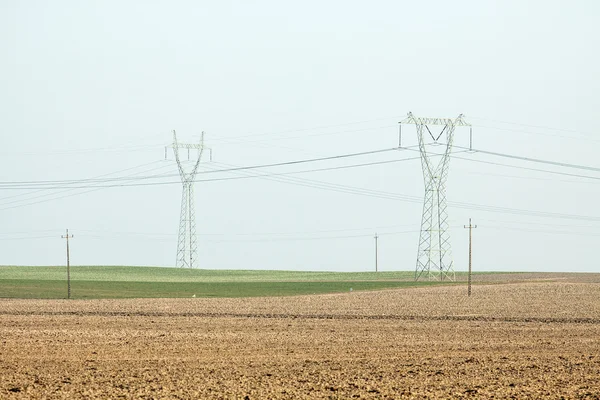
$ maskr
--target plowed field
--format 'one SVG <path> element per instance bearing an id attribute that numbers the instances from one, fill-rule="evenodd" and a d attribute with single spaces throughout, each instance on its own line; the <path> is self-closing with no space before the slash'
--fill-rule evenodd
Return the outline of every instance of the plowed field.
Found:
<path id="1" fill-rule="evenodd" d="M 476 285 L 469 299 L 464 286 L 441 286 L 309 296 L 239 299 L 48 300 L 0 300 L 0 398 L 227 398 L 237 399 L 292 398 L 544 398 L 600 398 L 600 276 L 592 274 L 531 281 Z"/>

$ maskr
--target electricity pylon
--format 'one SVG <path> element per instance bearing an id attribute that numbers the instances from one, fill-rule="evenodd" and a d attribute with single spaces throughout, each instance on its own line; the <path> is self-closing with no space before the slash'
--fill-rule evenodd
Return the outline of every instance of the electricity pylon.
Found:
<path id="1" fill-rule="evenodd" d="M 195 214 L 193 185 L 204 149 L 204 132 L 202 132 L 201 138 L 199 144 L 188 144 L 178 143 L 175 129 L 173 132 L 173 142 L 172 146 L 183 186 L 182 198 L 177 250 L 176 266 L 179 267 L 195 268 L 197 260 L 197 248 L 196 233 Z M 188 153 L 188 161 L 190 157 L 190 150 L 197 150 L 197 159 L 190 172 L 186 172 L 179 155 L 179 149 L 187 149 Z"/>
<path id="2" fill-rule="evenodd" d="M 407 118 L 400 123 L 416 125 L 417 134 L 425 187 L 425 194 L 415 274 L 415 280 L 425 277 L 430 280 L 455 280 L 455 275 L 452 258 L 446 200 L 446 183 L 448 174 L 450 155 L 454 137 L 455 126 L 471 126 L 463 120 L 462 114 L 455 119 L 445 118 L 417 118 L 410 112 Z M 444 152 L 440 154 L 429 154 L 426 149 L 425 136 L 427 132 L 433 140 L 433 144 L 440 144 L 445 145 Z M 442 127 L 441 131 L 435 134 L 431 132 L 430 126 Z M 437 142 L 445 132 L 446 138 L 445 144 Z M 437 163 L 431 158 L 439 155 L 441 158 Z"/>

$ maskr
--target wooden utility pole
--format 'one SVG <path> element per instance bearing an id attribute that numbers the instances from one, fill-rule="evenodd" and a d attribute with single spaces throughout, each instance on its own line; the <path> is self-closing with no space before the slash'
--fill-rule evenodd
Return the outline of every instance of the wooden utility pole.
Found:
<path id="1" fill-rule="evenodd" d="M 468 285 L 468 296 L 471 296 L 471 286 L 472 264 L 472 230 L 473 228 L 477 228 L 477 225 L 472 226 L 471 222 L 471 218 L 469 218 L 469 226 L 465 225 L 464 228 L 468 228 L 469 230 L 469 254 Z"/>
<path id="2" fill-rule="evenodd" d="M 374 237 L 375 241 L 375 272 L 378 272 L 378 237 L 377 232 Z"/>
<path id="3" fill-rule="evenodd" d="M 68 229 L 66 229 L 66 235 L 62 235 L 61 238 L 66 239 L 66 243 L 67 263 L 67 279 L 68 295 L 68 299 L 72 298 L 71 297 L 71 293 L 70 272 L 70 262 L 69 243 L 69 239 L 74 237 L 72 236 L 74 235 L 69 235 Z"/>

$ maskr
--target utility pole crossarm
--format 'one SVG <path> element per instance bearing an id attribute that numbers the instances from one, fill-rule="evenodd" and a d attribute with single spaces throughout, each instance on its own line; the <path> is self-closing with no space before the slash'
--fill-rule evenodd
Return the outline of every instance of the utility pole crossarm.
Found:
<path id="1" fill-rule="evenodd" d="M 473 228 L 471 229 L 477 228 L 477 225 L 471 225 L 471 219 L 469 219 L 469 225 L 464 225 L 464 228 Z"/>

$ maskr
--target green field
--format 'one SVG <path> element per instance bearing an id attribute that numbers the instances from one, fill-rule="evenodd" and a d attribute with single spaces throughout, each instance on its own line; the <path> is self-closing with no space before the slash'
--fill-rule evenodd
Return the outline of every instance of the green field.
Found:
<path id="1" fill-rule="evenodd" d="M 440 284 L 440 282 L 414 282 L 414 272 L 401 271 L 397 272 L 360 272 L 356 273 L 248 270 L 208 270 L 153 267 L 97 266 L 72 266 L 71 271 L 71 291 L 73 299 L 112 298 L 151 298 L 198 297 L 236 297 L 279 296 L 332 293 L 362 290 L 372 290 Z M 44 299 L 67 298 L 66 266 L 31 267 L 27 266 L 0 266 L 0 298 L 35 298 Z"/>

